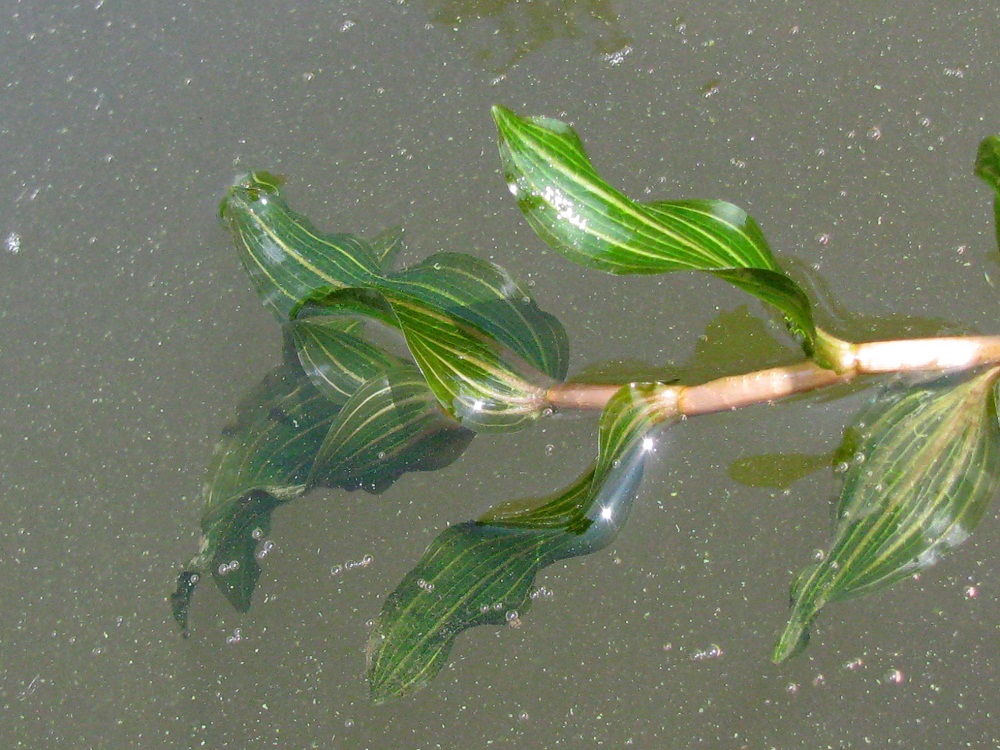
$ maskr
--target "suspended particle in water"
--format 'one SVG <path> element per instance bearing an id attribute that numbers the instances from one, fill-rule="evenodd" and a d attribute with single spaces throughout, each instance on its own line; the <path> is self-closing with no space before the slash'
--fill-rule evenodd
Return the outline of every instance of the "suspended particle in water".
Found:
<path id="1" fill-rule="evenodd" d="M 905 681 L 905 677 L 902 671 L 898 669 L 890 669 L 885 673 L 883 680 L 886 684 L 895 685 L 903 684 Z"/>
<path id="2" fill-rule="evenodd" d="M 963 591 L 965 598 L 971 600 L 977 598 L 979 593 L 977 585 L 967 585 Z"/>

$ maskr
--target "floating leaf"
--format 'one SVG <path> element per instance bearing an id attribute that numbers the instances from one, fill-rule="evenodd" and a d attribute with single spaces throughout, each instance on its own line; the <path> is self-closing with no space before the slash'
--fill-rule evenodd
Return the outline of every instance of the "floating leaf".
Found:
<path id="1" fill-rule="evenodd" d="M 948 550 L 962 543 L 975 529 L 1000 484 L 1000 439 L 994 385 L 1000 370 L 994 369 L 974 374 L 947 375 L 922 384 L 892 387 L 859 417 L 846 437 L 855 454 L 846 474 L 838 510 L 838 522 L 831 550 L 822 561 L 802 571 L 792 588 L 793 610 L 787 627 L 775 649 L 773 660 L 780 662 L 805 646 L 810 625 L 825 604 L 874 591 L 922 570 L 938 561 Z"/>
<path id="2" fill-rule="evenodd" d="M 290 312 L 319 288 L 331 289 L 367 285 L 380 271 L 380 259 L 370 244 L 355 235 L 322 233 L 309 220 L 290 209 L 280 192 L 281 180 L 265 172 L 251 172 L 235 181 L 220 206 L 220 215 L 228 223 L 244 266 L 261 298 L 283 323 L 289 319 Z M 384 244 L 380 251 L 383 256 L 392 249 Z"/>
<path id="3" fill-rule="evenodd" d="M 578 263 L 617 274 L 646 274 L 680 270 L 709 271 L 780 309 L 793 331 L 801 336 L 810 352 L 817 334 L 808 299 L 802 290 L 779 268 L 758 225 L 741 209 L 724 201 L 693 200 L 644 204 L 632 200 L 604 181 L 592 165 L 577 134 L 567 124 L 546 117 L 521 117 L 498 105 L 492 110 L 500 135 L 500 151 L 506 180 L 533 229 L 551 246 Z"/>
<path id="4" fill-rule="evenodd" d="M 431 389 L 447 413 L 463 426 L 477 431 L 518 429 L 538 417 L 546 409 L 545 385 L 532 382 L 527 378 L 546 379 L 499 343 L 472 326 L 442 310 L 435 304 L 399 291 L 386 290 L 380 293 L 364 290 L 348 289 L 317 297 L 300 311 L 300 315 L 317 315 L 329 311 L 367 315 L 380 322 L 397 328 L 403 333 L 408 349 Z"/>
<path id="5" fill-rule="evenodd" d="M 386 601 L 370 639 L 368 677 L 373 697 L 379 701 L 411 692 L 427 684 L 443 666 L 458 634 L 471 627 L 488 624 L 518 624 L 530 605 L 532 585 L 537 571 L 556 560 L 595 552 L 610 543 L 625 520 L 642 476 L 644 463 L 654 446 L 651 430 L 674 415 L 667 385 L 626 386 L 610 401 L 601 418 L 600 451 L 596 465 L 565 490 L 548 499 L 507 503 L 492 510 L 479 521 L 452 526 L 436 538 L 419 562 Z"/>
<path id="6" fill-rule="evenodd" d="M 562 325 L 554 316 L 539 309 L 525 289 L 501 267 L 469 255 L 458 253 L 439 253 L 408 269 L 391 275 L 379 284 L 381 289 L 400 292 L 434 307 L 494 338 L 510 350 L 553 379 L 562 380 L 565 376 L 568 363 L 568 340 Z"/>

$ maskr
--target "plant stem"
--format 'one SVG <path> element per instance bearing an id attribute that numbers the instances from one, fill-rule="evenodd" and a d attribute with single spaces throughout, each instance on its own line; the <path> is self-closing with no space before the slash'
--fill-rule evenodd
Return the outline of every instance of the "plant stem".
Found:
<path id="1" fill-rule="evenodd" d="M 858 344 L 843 343 L 838 349 L 838 361 L 831 363 L 835 369 L 827 369 L 810 360 L 791 365 L 720 378 L 702 384 L 673 386 L 664 391 L 664 398 L 675 402 L 677 415 L 692 416 L 735 409 L 757 404 L 771 402 L 816 389 L 849 382 L 859 375 L 912 372 L 937 372 L 949 370 L 965 370 L 987 365 L 1000 365 L 1000 336 L 968 336 L 871 342 Z M 556 409 L 600 410 L 622 385 L 607 384 L 561 383 L 550 388 L 546 394 L 547 404 Z"/>

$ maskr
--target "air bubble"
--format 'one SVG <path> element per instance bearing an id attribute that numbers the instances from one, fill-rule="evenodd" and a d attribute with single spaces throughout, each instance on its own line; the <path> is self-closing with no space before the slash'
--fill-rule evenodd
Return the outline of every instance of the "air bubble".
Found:
<path id="1" fill-rule="evenodd" d="M 905 683 L 905 677 L 902 671 L 898 669 L 890 669 L 885 674 L 883 680 L 886 684 L 897 685 Z"/>

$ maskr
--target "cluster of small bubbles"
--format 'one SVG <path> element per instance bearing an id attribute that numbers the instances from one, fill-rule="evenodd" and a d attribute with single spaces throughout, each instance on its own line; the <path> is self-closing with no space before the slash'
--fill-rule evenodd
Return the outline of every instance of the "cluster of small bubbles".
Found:
<path id="1" fill-rule="evenodd" d="M 964 70 L 960 68 L 944 68 L 944 75 L 950 77 L 960 78 L 964 78 Z"/>
<path id="2" fill-rule="evenodd" d="M 745 169 L 747 165 L 746 161 L 743 159 L 734 157 L 730 159 L 730 163 L 738 169 Z"/>
<path id="3" fill-rule="evenodd" d="M 872 140 L 878 140 L 881 138 L 882 134 L 881 128 L 878 126 L 874 126 L 869 129 L 867 133 L 867 137 Z"/>
<path id="4" fill-rule="evenodd" d="M 971 600 L 977 598 L 979 593 L 977 585 L 971 584 L 964 588 L 963 593 L 966 598 Z"/>
<path id="5" fill-rule="evenodd" d="M 632 48 L 629 44 L 617 51 L 612 53 L 607 53 L 602 56 L 604 60 L 612 66 L 620 65 L 628 55 L 632 52 Z"/>
<path id="6" fill-rule="evenodd" d="M 824 674 L 820 673 L 813 678 L 812 683 L 813 687 L 820 687 L 824 685 L 826 680 Z"/>
<path id="7" fill-rule="evenodd" d="M 258 560 L 262 560 L 275 548 L 275 544 L 272 540 L 267 540 L 256 553 L 256 557 Z"/>
<path id="8" fill-rule="evenodd" d="M 423 579 L 417 579 L 417 587 L 424 591 L 429 592 L 433 591 L 435 587 L 434 584 L 427 581 Z"/>
<path id="9" fill-rule="evenodd" d="M 16 254 L 20 252 L 21 246 L 21 236 L 16 232 L 12 232 L 6 237 L 5 244 L 6 251 L 12 254 Z"/>
<path id="10" fill-rule="evenodd" d="M 663 643 L 662 650 L 664 652 L 671 652 L 673 649 L 673 644 L 669 642 L 664 644 Z"/>
<path id="11" fill-rule="evenodd" d="M 824 245 L 828 245 L 831 239 L 831 235 L 828 233 L 822 233 L 816 236 L 816 240 L 819 244 Z"/>
<path id="12" fill-rule="evenodd" d="M 919 124 L 924 127 L 930 127 L 932 123 L 931 117 L 924 116 L 919 119 Z"/>
<path id="13" fill-rule="evenodd" d="M 239 643 L 242 639 L 241 628 L 235 628 L 230 636 L 226 636 L 226 644 L 234 644 Z"/>
<path id="14" fill-rule="evenodd" d="M 553 592 L 545 587 L 543 586 L 532 591 L 530 595 L 530 599 L 535 600 L 540 598 L 551 599 L 553 596 Z"/>
<path id="15" fill-rule="evenodd" d="M 691 656 L 692 661 L 703 661 L 721 658 L 723 654 L 723 649 L 717 644 L 712 643 L 707 648 L 696 651 Z"/>
<path id="16" fill-rule="evenodd" d="M 342 33 L 348 31 L 353 28 L 356 24 L 356 22 L 348 19 L 344 21 L 340 24 L 339 29 Z"/>
<path id="17" fill-rule="evenodd" d="M 848 661 L 844 665 L 844 669 L 851 671 L 857 671 L 864 667 L 864 661 L 862 658 L 858 657 Z"/>
<path id="18" fill-rule="evenodd" d="M 223 563 L 219 565 L 218 570 L 218 575 L 227 575 L 228 573 L 237 571 L 240 567 L 240 563 L 238 560 L 234 560 L 228 563 Z"/>
<path id="19" fill-rule="evenodd" d="M 521 711 L 518 715 L 518 721 L 523 722 L 527 722 L 530 718 L 530 714 L 526 711 Z"/>
<path id="20" fill-rule="evenodd" d="M 342 564 L 338 564 L 331 567 L 331 575 L 334 576 L 338 575 L 343 572 L 366 567 L 373 563 L 374 557 L 367 553 L 361 560 L 355 561 L 349 560 Z"/>
<path id="21" fill-rule="evenodd" d="M 894 668 L 887 671 L 882 679 L 886 684 L 895 685 L 901 684 L 905 682 L 905 677 L 902 671 Z"/>

